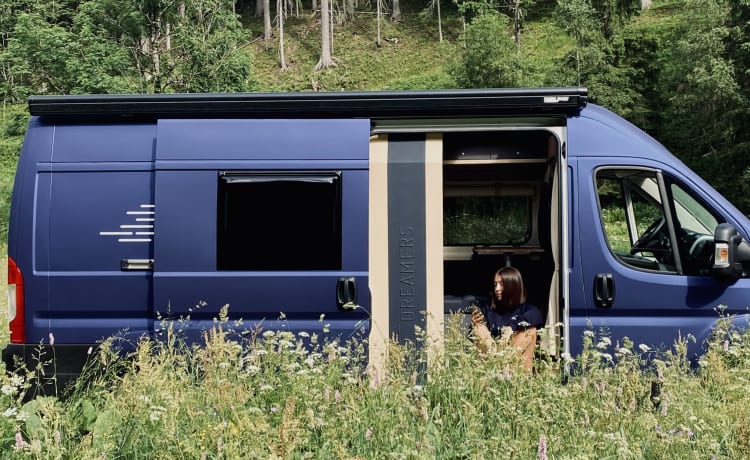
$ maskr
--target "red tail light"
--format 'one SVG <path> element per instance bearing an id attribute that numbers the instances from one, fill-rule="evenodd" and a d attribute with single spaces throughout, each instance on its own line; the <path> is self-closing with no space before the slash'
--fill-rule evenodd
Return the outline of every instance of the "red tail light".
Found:
<path id="1" fill-rule="evenodd" d="M 10 343 L 25 343 L 25 325 L 24 302 L 24 291 L 23 278 L 20 270 L 12 258 L 8 256 L 8 315 L 10 331 Z"/>

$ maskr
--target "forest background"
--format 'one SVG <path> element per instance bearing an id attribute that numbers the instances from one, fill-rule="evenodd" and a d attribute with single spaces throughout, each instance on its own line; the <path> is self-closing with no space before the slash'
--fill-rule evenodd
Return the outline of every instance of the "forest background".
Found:
<path id="1" fill-rule="evenodd" d="M 750 23 L 750 0 L 403 0 L 4 0 L 0 6 L 0 193 L 3 241 L 6 233 L 9 196 L 18 153 L 28 119 L 26 98 L 33 94 L 134 93 L 274 91 L 336 91 L 347 90 L 565 86 L 588 86 L 592 101 L 615 111 L 655 137 L 744 212 L 750 213 Z"/>
<path id="2" fill-rule="evenodd" d="M 587 86 L 592 101 L 615 111 L 654 136 L 747 214 L 750 206 L 750 0 L 303 0 L 0 0 L 0 277 L 5 279 L 8 208 L 17 158 L 28 120 L 27 96 L 38 94 L 294 91 L 563 86 Z M 697 370 L 692 370 L 686 356 L 688 337 L 659 355 L 646 344 L 616 344 L 590 330 L 584 337 L 585 351 L 577 360 L 582 373 L 562 382 L 557 364 L 539 361 L 534 375 L 509 376 L 512 354 L 478 364 L 476 351 L 455 328 L 446 338 L 445 363 L 424 385 L 414 380 L 425 356 L 407 348 L 393 348 L 387 382 L 366 381 L 352 371 L 363 355 L 331 342 L 308 352 L 294 336 L 270 334 L 243 348 L 228 338 L 233 324 L 222 318 L 204 348 L 186 349 L 171 335 L 163 342 L 142 342 L 132 360 L 117 360 L 103 349 L 89 379 L 81 379 L 70 399 L 39 398 L 25 402 L 30 376 L 0 374 L 0 450 L 5 458 L 414 458 L 750 458 L 750 405 L 745 404 L 750 376 L 750 334 L 738 334 L 722 319 Z M 6 303 L 0 299 L 0 324 L 5 324 Z M 647 354 L 656 369 L 641 372 Z M 0 327 L 0 345 L 8 341 L 8 329 Z"/>

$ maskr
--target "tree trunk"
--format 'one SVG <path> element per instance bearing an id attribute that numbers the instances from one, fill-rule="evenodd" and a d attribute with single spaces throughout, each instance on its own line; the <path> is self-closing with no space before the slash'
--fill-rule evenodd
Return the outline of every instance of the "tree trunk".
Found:
<path id="1" fill-rule="evenodd" d="M 513 5 L 513 29 L 514 39 L 520 51 L 521 39 L 521 11 L 520 0 L 514 0 Z"/>
<path id="2" fill-rule="evenodd" d="M 439 38 L 439 42 L 442 42 L 443 40 L 442 26 L 441 13 L 440 0 L 434 0 L 436 1 L 438 20 Z"/>
<path id="3" fill-rule="evenodd" d="M 376 44 L 378 48 L 382 46 L 381 37 L 381 28 L 382 4 L 382 0 L 377 0 L 376 4 L 377 18 L 377 35 Z"/>
<path id="4" fill-rule="evenodd" d="M 330 12 L 329 0 L 321 0 L 320 4 L 321 8 L 321 55 L 320 59 L 316 65 L 314 70 L 321 70 L 335 66 L 335 63 L 331 55 L 330 20 L 329 18 Z"/>
<path id="5" fill-rule="evenodd" d="M 284 15 L 283 0 L 277 0 L 277 11 L 279 30 L 279 48 L 280 70 L 287 70 L 288 66 L 287 66 L 285 58 L 284 41 Z"/>
<path id="6" fill-rule="evenodd" d="M 330 44 L 329 49 L 332 56 L 335 54 L 334 51 L 334 18 L 335 4 L 335 0 L 329 0 L 329 34 Z"/>
<path id="7" fill-rule="evenodd" d="M 257 0 L 258 2 L 262 4 L 263 9 L 264 21 L 264 33 L 265 49 L 268 50 L 269 48 L 269 42 L 271 37 L 272 31 L 271 21 L 270 14 L 270 0 L 264 0 L 261 2 L 261 0 Z"/>
<path id="8" fill-rule="evenodd" d="M 391 16 L 391 20 L 396 21 L 400 21 L 401 19 L 400 3 L 399 0 L 393 0 L 393 8 Z"/>

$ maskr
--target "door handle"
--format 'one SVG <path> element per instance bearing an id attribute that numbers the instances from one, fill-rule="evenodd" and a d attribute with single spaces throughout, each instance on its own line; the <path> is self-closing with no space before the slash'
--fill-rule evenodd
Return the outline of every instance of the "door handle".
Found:
<path id="1" fill-rule="evenodd" d="M 357 308 L 357 296 L 355 278 L 353 277 L 342 277 L 337 280 L 336 291 L 337 307 L 342 310 L 353 310 Z"/>
<path id="2" fill-rule="evenodd" d="M 594 285 L 594 298 L 596 306 L 600 308 L 612 308 L 615 301 L 615 287 L 613 275 L 610 273 L 600 273 L 595 276 Z"/>
<path id="3" fill-rule="evenodd" d="M 152 271 L 154 267 L 154 259 L 121 259 L 121 263 L 120 268 L 123 271 Z"/>

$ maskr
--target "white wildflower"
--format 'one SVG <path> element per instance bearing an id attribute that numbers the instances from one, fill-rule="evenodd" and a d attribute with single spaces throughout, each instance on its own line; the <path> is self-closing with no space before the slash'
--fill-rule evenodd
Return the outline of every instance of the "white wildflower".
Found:
<path id="1" fill-rule="evenodd" d="M 273 387 L 271 385 L 265 384 L 261 384 L 259 388 L 260 391 L 269 391 L 273 390 Z"/>
<path id="2" fill-rule="evenodd" d="M 621 347 L 620 349 L 619 347 L 618 353 L 622 355 L 627 355 L 631 354 L 631 350 L 625 347 Z"/>
<path id="3" fill-rule="evenodd" d="M 275 336 L 275 332 L 272 330 L 267 330 L 262 333 L 262 334 L 264 338 L 271 338 Z"/>
<path id="4" fill-rule="evenodd" d="M 297 335 L 301 337 L 307 338 L 311 336 L 310 335 L 308 332 L 304 331 L 299 331 Z"/>
<path id="5" fill-rule="evenodd" d="M 594 337 L 594 332 L 590 330 L 585 330 L 583 334 L 584 334 L 584 336 L 592 338 Z"/>
<path id="6" fill-rule="evenodd" d="M 650 351 L 650 347 L 648 345 L 644 344 L 640 344 L 639 347 L 640 350 L 645 353 L 649 351 Z"/>
<path id="7" fill-rule="evenodd" d="M 0 393 L 1 391 L 3 395 L 10 396 L 16 393 L 17 389 L 17 387 L 13 385 L 7 384 L 3 384 L 0 388 Z"/>
<path id="8" fill-rule="evenodd" d="M 10 407 L 3 412 L 3 417 L 9 418 L 14 417 L 17 413 L 17 409 L 14 407 Z"/>

